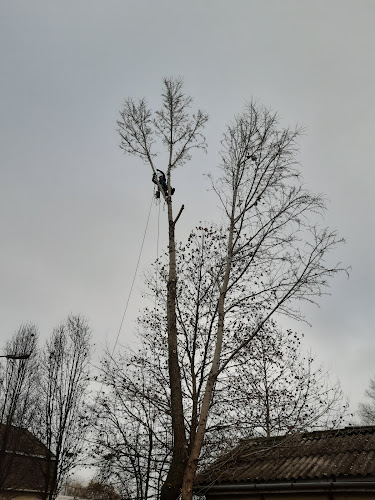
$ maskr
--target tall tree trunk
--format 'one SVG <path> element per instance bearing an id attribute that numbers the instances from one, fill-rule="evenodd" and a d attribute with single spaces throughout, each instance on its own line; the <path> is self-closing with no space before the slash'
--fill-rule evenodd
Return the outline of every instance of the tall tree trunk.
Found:
<path id="1" fill-rule="evenodd" d="M 169 275 L 167 289 L 167 317 L 168 339 L 169 373 L 171 396 L 171 404 L 173 435 L 174 438 L 172 459 L 168 474 L 161 490 L 161 500 L 175 500 L 178 498 L 187 461 L 187 442 L 185 432 L 180 367 L 178 359 L 177 342 L 176 309 L 175 311 L 176 297 L 176 260 L 175 237 L 175 223 L 173 220 L 171 197 L 167 197 L 168 211 L 169 233 Z M 167 187 L 170 189 L 169 182 Z"/>

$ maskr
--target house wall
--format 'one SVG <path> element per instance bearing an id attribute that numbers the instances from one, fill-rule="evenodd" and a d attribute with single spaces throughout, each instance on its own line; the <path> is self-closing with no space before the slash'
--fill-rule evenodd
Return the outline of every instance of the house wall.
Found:
<path id="1" fill-rule="evenodd" d="M 41 500 L 41 495 L 40 495 L 36 493 L 15 493 L 8 492 L 4 493 L 0 493 L 0 500 Z"/>
<path id="2" fill-rule="evenodd" d="M 364 500 L 375 500 L 375 493 L 368 493 L 362 492 L 359 494 L 338 492 L 324 493 L 288 493 L 286 492 L 282 494 L 273 493 L 265 494 L 237 494 L 215 495 L 207 495 L 206 500 Z"/>

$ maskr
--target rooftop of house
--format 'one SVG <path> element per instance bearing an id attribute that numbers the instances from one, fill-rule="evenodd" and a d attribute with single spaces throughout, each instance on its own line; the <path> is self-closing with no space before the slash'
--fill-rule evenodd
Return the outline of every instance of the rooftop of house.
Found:
<path id="1" fill-rule="evenodd" d="M 2 445 L 4 439 L 6 451 L 19 454 L 34 455 L 45 457 L 48 452 L 48 448 L 28 430 L 24 428 L 15 426 L 7 426 L 4 424 L 0 424 L 0 444 Z"/>
<path id="2" fill-rule="evenodd" d="M 7 426 L 2 424 L 0 427 L 0 491 L 36 492 L 44 489 L 46 479 L 49 475 L 49 471 L 46 460 L 49 455 L 53 461 L 54 457 L 53 454 L 49 454 L 48 448 L 30 432 L 24 428 L 12 426 Z"/>
<path id="3" fill-rule="evenodd" d="M 291 434 L 284 436 L 265 438 L 254 438 L 241 441 L 237 447 L 222 456 L 200 474 L 197 479 L 198 485 L 238 483 L 259 483 L 321 480 L 337 478 L 348 480 L 363 480 L 375 478 L 375 426 L 369 427 L 348 427 L 343 429 Z"/>

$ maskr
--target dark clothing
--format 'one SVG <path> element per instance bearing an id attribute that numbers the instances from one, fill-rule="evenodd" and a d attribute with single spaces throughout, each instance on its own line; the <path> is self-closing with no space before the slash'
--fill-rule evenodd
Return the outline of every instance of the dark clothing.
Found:
<path id="1" fill-rule="evenodd" d="M 157 180 L 158 180 L 165 194 L 165 196 L 168 196 L 168 188 L 165 174 L 161 170 L 157 169 L 158 175 L 155 173 L 154 173 L 152 178 L 152 182 L 157 185 Z M 171 192 L 172 194 L 174 193 L 174 189 L 172 188 Z"/>

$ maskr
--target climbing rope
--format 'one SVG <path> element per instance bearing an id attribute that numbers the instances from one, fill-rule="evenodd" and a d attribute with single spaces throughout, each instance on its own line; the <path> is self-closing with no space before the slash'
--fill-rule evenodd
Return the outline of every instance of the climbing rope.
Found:
<path id="1" fill-rule="evenodd" d="M 158 284 L 159 264 L 158 260 L 159 258 L 159 237 L 160 217 L 160 201 L 158 204 L 158 213 L 157 232 L 157 236 L 156 255 L 156 276 L 155 280 L 156 284 L 155 295 L 155 316 L 156 314 L 156 304 L 157 300 Z"/>
<path id="2" fill-rule="evenodd" d="M 128 307 L 137 274 L 142 254 L 146 235 L 150 218 L 151 211 L 154 198 L 153 194 L 152 197 L 148 214 L 146 225 L 144 232 L 140 250 L 133 278 L 128 296 L 122 317 L 120 325 L 118 331 L 116 339 L 112 352 L 112 357 L 118 341 L 122 328 Z M 160 212 L 160 207 L 159 210 Z"/>
<path id="3" fill-rule="evenodd" d="M 154 192 L 152 196 L 149 210 L 140 250 L 134 274 L 133 278 L 129 292 L 124 310 L 121 321 L 111 355 L 111 360 L 115 361 L 113 356 L 117 345 L 124 321 L 129 304 L 138 270 L 143 250 L 145 240 L 149 223 L 153 201 L 154 201 Z M 97 406 L 99 399 L 101 396 L 104 383 L 104 379 L 102 379 L 99 392 L 97 392 L 94 405 Z M 160 204 L 159 202 L 158 219 L 157 247 L 157 257 L 159 250 L 159 230 L 160 208 Z M 115 391 L 115 401 L 117 398 L 117 394 Z M 88 442 L 92 442 L 88 439 L 84 439 Z"/>

